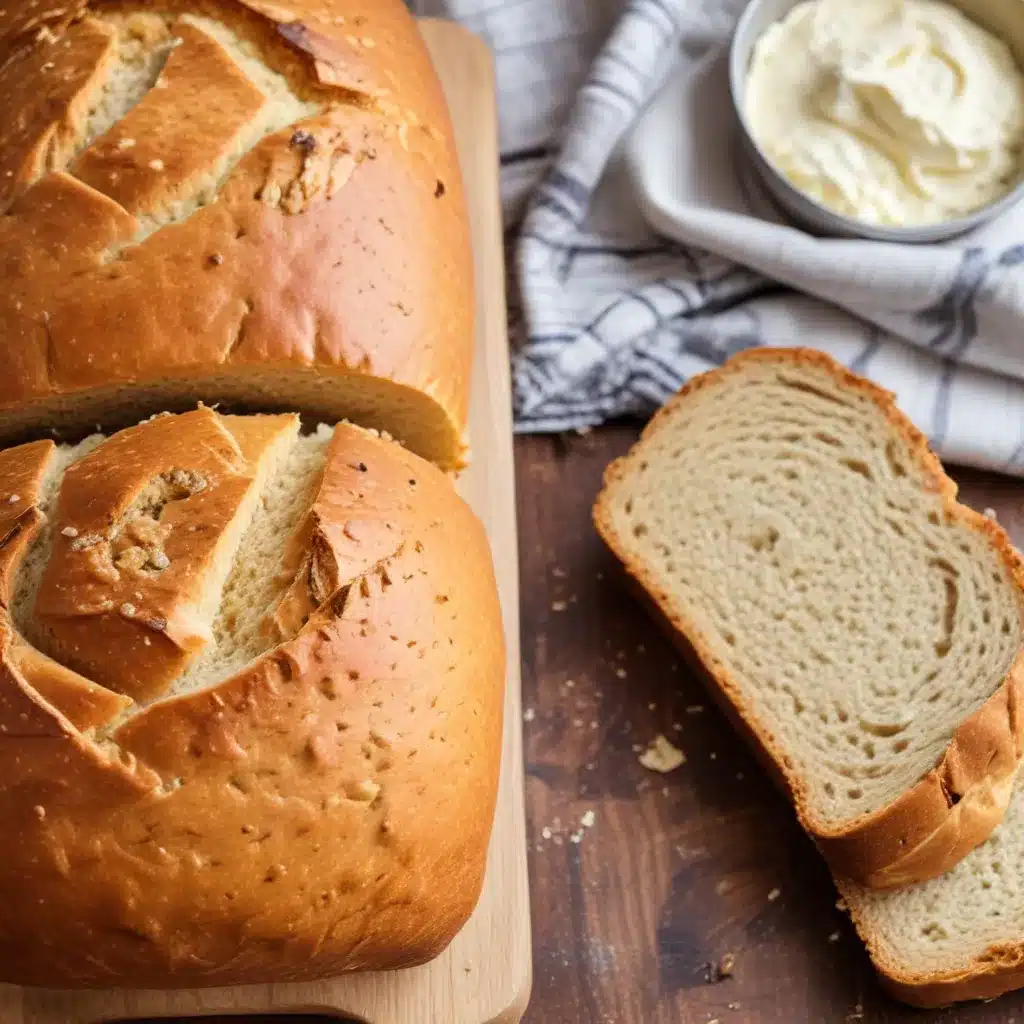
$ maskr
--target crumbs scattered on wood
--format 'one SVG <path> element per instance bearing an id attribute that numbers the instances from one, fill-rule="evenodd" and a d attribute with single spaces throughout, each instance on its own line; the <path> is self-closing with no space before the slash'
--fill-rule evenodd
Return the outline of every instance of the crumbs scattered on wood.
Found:
<path id="1" fill-rule="evenodd" d="M 684 763 L 686 759 L 682 751 L 676 747 L 662 734 L 658 734 L 651 742 L 648 747 L 639 757 L 640 764 L 649 770 L 666 774 L 676 769 Z"/>

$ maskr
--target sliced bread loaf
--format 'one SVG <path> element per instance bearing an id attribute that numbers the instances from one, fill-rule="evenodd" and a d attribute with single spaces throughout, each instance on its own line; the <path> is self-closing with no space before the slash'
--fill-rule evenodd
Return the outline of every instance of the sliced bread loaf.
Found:
<path id="1" fill-rule="evenodd" d="M 750 352 L 693 381 L 656 416 L 633 451 L 610 467 L 594 513 L 599 532 L 710 677 L 712 690 L 786 784 L 804 824 L 838 874 L 875 889 L 923 880 L 948 870 L 988 836 L 1004 815 L 1021 753 L 1022 725 L 1018 709 L 1024 684 L 1022 564 L 999 525 L 956 502 L 956 487 L 889 395 L 817 353 L 799 349 Z"/>
<path id="2" fill-rule="evenodd" d="M 946 875 L 913 886 L 886 892 L 869 891 L 840 879 L 844 899 L 884 984 L 897 997 L 916 1006 L 933 1007 L 969 999 L 988 999 L 1024 985 L 1024 785 L 1017 784 L 1003 821 L 986 841 L 970 853 Z"/>

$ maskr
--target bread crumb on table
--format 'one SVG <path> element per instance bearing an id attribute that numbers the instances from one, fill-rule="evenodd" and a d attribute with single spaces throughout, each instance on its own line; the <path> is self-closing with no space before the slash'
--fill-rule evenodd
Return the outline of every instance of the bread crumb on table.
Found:
<path id="1" fill-rule="evenodd" d="M 838 942 L 841 936 L 839 930 L 832 932 L 828 937 L 828 943 L 834 943 Z"/>
<path id="2" fill-rule="evenodd" d="M 595 820 L 595 813 L 592 809 L 585 812 L 581 819 L 581 825 L 585 828 L 593 827 Z"/>
<path id="3" fill-rule="evenodd" d="M 733 977 L 736 957 L 734 953 L 726 953 L 719 961 L 715 969 L 715 981 L 721 981 Z"/>
<path id="4" fill-rule="evenodd" d="M 701 714 L 704 710 L 703 705 L 690 705 L 685 708 L 686 713 L 691 715 L 696 714 Z"/>
<path id="5" fill-rule="evenodd" d="M 768 892 L 767 898 L 769 902 L 774 902 L 780 898 L 781 894 L 781 888 L 775 887 Z"/>
<path id="6" fill-rule="evenodd" d="M 523 715 L 523 720 L 528 723 L 534 721 L 536 713 L 534 708 L 529 707 L 524 710 Z"/>
<path id="7" fill-rule="evenodd" d="M 686 759 L 682 751 L 676 747 L 662 734 L 658 734 L 651 742 L 639 758 L 641 765 L 649 770 L 665 774 L 669 773 L 685 763 Z"/>
<path id="8" fill-rule="evenodd" d="M 551 611 L 558 613 L 566 611 L 567 606 L 567 602 L 563 600 L 556 600 L 551 603 Z"/>

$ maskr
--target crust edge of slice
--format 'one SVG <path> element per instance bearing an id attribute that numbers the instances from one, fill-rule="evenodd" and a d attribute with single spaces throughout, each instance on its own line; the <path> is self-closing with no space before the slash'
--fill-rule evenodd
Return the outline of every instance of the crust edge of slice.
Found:
<path id="1" fill-rule="evenodd" d="M 1019 587 L 1024 588 L 1024 563 L 1000 525 L 957 501 L 957 484 L 948 477 L 924 436 L 896 406 L 894 395 L 852 372 L 824 353 L 804 348 L 764 349 L 744 351 L 721 367 L 692 378 L 652 419 L 631 451 L 609 465 L 593 509 L 595 528 L 684 656 L 707 682 L 708 690 L 794 804 L 802 826 L 816 842 L 834 873 L 871 889 L 886 889 L 932 878 L 950 869 L 986 839 L 1004 817 L 1024 747 L 1024 650 L 1019 653 L 1001 684 L 982 706 L 957 727 L 940 763 L 891 803 L 835 828 L 819 819 L 808 806 L 806 785 L 768 728 L 744 704 L 740 689 L 704 642 L 696 625 L 671 607 L 670 597 L 659 587 L 656 570 L 631 555 L 615 527 L 610 510 L 611 492 L 626 474 L 640 447 L 669 424 L 674 410 L 695 393 L 758 360 L 825 370 L 840 384 L 872 400 L 917 459 L 950 516 L 986 534 Z"/>

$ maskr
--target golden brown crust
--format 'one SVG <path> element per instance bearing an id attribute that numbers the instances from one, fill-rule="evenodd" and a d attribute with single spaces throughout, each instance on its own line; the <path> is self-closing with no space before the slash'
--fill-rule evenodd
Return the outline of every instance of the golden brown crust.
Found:
<path id="1" fill-rule="evenodd" d="M 339 426 L 331 443 L 316 518 L 338 573 L 338 586 L 296 635 L 232 677 L 207 689 L 151 704 L 100 741 L 92 741 L 25 679 L 8 615 L 0 609 L 0 816 L 17 839 L 0 859 L 0 981 L 63 987 L 130 986 L 160 988 L 315 978 L 353 969 L 402 967 L 426 961 L 445 947 L 468 916 L 480 891 L 497 785 L 505 660 L 497 596 L 484 529 L 438 470 L 394 444 L 353 427 Z"/>
<path id="2" fill-rule="evenodd" d="M 805 829 L 815 840 L 835 872 L 870 888 L 887 888 L 933 877 L 949 869 L 986 838 L 1002 819 L 1010 798 L 1012 780 L 1024 748 L 1024 722 L 1020 713 L 1024 675 L 1024 655 L 1018 657 L 1000 688 L 956 730 L 941 763 L 896 801 L 838 830 L 817 818 L 807 804 L 805 783 L 771 733 L 756 719 L 723 665 L 702 641 L 698 628 L 672 611 L 667 595 L 659 590 L 656 573 L 640 562 L 631 558 L 612 521 L 609 493 L 629 470 L 632 453 L 612 463 L 606 471 L 603 490 L 594 507 L 594 520 L 600 536 L 646 593 L 680 645 L 692 650 L 710 678 L 712 695 L 723 705 L 788 792 Z M 1018 585 L 1024 587 L 1024 565 L 1005 532 L 995 522 L 956 502 L 957 489 L 921 434 L 899 410 L 891 394 L 851 372 L 823 353 L 804 349 L 755 349 L 733 358 L 720 369 L 693 378 L 648 424 L 640 443 L 667 424 L 675 407 L 696 392 L 756 360 L 815 366 L 833 375 L 837 381 L 875 401 L 895 431 L 904 437 L 941 498 L 948 516 L 986 534 Z"/>
<path id="3" fill-rule="evenodd" d="M 187 382 L 193 399 L 265 405 L 266 385 L 253 374 L 277 374 L 277 407 L 300 407 L 333 421 L 350 414 L 390 431 L 445 467 L 461 465 L 473 341 L 473 283 L 467 217 L 445 102 L 422 41 L 401 0 L 286 0 L 270 3 L 212 0 L 89 4 L 87 18 L 67 27 L 69 4 L 26 12 L 24 0 L 0 0 L 0 86 L 8 73 L 24 97 L 19 133 L 0 140 L 9 188 L 0 191 L 0 247 L 5 288 L 0 300 L 0 329 L 10 357 L 0 384 L 0 436 L 9 440 L 60 418 L 63 425 L 82 426 L 134 404 L 136 415 L 166 407 L 166 384 Z M 79 161 L 67 166 L 86 114 L 82 101 L 113 58 L 101 22 L 123 9 L 200 14 L 226 23 L 322 110 L 260 140 L 227 171 L 214 200 L 187 214 L 242 123 L 255 117 L 252 92 L 201 28 L 176 27 L 192 55 L 171 53 L 167 89 L 155 89 Z M 68 52 L 68 85 L 52 104 L 37 106 L 55 72 L 58 51 Z M 138 122 L 134 147 L 120 149 L 129 126 Z"/>
<path id="4" fill-rule="evenodd" d="M 160 416 L 117 434 L 66 471 L 55 516 L 53 547 L 33 610 L 34 619 L 47 636 L 51 651 L 72 669 L 138 700 L 159 696 L 211 639 L 210 624 L 200 613 L 216 564 L 244 526 L 244 508 L 258 497 L 258 464 L 277 439 L 298 433 L 297 416 L 255 416 L 246 422 L 246 454 L 230 431 L 231 419 L 202 408 L 180 416 Z"/>

